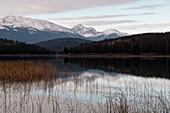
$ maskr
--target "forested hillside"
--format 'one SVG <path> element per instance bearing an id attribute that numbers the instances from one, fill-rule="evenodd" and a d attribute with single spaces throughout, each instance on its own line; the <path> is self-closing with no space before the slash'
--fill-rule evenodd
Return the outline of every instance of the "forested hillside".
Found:
<path id="1" fill-rule="evenodd" d="M 38 45 L 27 44 L 23 42 L 14 41 L 5 39 L 1 39 L 0 37 L 0 54 L 54 54 L 55 52 L 47 50 L 47 49 L 37 46 Z"/>
<path id="2" fill-rule="evenodd" d="M 82 53 L 87 54 L 103 54 L 107 53 L 120 54 L 124 53 L 127 54 L 154 54 L 165 55 L 170 54 L 170 32 L 166 32 L 168 33 L 149 33 L 134 35 L 129 36 L 115 39 L 110 39 L 102 41 L 89 43 L 87 44 L 82 44 L 82 45 L 71 48 L 65 48 L 64 52 L 66 53 L 64 54 L 73 53 L 78 54 Z"/>
<path id="3" fill-rule="evenodd" d="M 65 46 L 66 47 L 69 48 L 67 47 L 72 47 L 77 46 L 84 43 L 91 42 L 91 41 L 83 39 L 75 38 L 60 38 L 62 39 L 57 39 L 45 41 L 35 44 L 48 49 L 50 50 L 53 50 L 58 52 L 59 51 L 63 51 Z"/>

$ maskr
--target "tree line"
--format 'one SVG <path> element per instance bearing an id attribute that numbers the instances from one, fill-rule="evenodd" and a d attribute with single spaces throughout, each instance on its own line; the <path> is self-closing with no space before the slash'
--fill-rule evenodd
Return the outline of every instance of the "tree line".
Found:
<path id="1" fill-rule="evenodd" d="M 67 54 L 103 54 L 107 53 L 120 54 L 124 53 L 127 54 L 150 54 L 165 55 L 169 55 L 170 53 L 170 32 L 166 32 L 168 33 L 149 33 L 133 35 L 119 38 L 115 39 L 108 39 L 103 41 L 88 43 L 82 44 L 79 46 L 68 48 L 64 48 L 64 53 Z"/>
<path id="2" fill-rule="evenodd" d="M 36 45 L 31 44 L 27 44 L 24 42 L 22 42 L 10 40 L 0 38 L 0 54 L 52 54 L 56 53 L 54 51 L 50 51 L 46 49 Z"/>

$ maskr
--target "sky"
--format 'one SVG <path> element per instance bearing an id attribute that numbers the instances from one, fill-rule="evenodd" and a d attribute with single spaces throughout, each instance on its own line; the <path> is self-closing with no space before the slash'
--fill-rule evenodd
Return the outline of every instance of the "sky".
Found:
<path id="1" fill-rule="evenodd" d="M 82 24 L 85 26 L 94 28 L 98 31 L 102 31 L 108 29 L 116 29 L 122 32 L 125 32 L 130 34 L 134 34 L 150 32 L 165 32 L 170 31 L 170 0 L 0 0 L 0 17 L 9 16 L 9 15 L 18 16 L 22 16 L 31 18 L 47 20 L 60 25 L 70 28 L 78 24 Z"/>

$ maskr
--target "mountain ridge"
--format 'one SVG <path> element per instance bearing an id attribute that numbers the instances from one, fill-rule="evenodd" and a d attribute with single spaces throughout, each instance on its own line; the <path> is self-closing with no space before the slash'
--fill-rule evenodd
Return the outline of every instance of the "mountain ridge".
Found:
<path id="1" fill-rule="evenodd" d="M 98 41 L 106 39 L 115 38 L 116 38 L 129 35 L 128 33 L 121 33 L 121 32 L 117 30 L 112 28 L 113 29 L 108 29 L 100 32 L 96 30 L 92 27 L 86 27 L 81 24 L 79 24 L 75 26 L 70 29 L 72 30 L 78 34 L 83 36 L 85 37 L 89 40 Z"/>
<path id="2" fill-rule="evenodd" d="M 85 27 L 81 24 L 79 24 L 75 26 L 70 29 L 77 33 L 81 35 L 86 37 L 90 37 L 98 34 L 98 33 L 94 28 L 90 27 Z"/>
<path id="3" fill-rule="evenodd" d="M 49 31 L 47 30 L 51 31 L 49 30 L 54 31 L 61 31 L 63 32 L 76 33 L 67 28 L 53 23 L 45 20 L 38 19 L 34 19 L 20 16 L 7 16 L 5 17 L 0 19 L 0 25 L 10 26 L 14 28 L 22 27 L 25 28 L 34 28 L 41 31 L 47 31 L 45 30 Z"/>
<path id="4" fill-rule="evenodd" d="M 108 35 L 101 32 L 96 31 L 94 28 L 90 27 L 85 27 L 81 24 L 79 24 L 70 29 L 56 24 L 51 22 L 39 19 L 35 19 L 19 16 L 5 16 L 7 17 L 0 18 L 0 37 L 5 38 L 11 40 L 19 41 L 23 41 L 29 43 L 37 43 L 42 41 L 46 41 L 61 38 L 69 38 L 67 37 L 73 38 L 77 38 L 89 40 L 94 41 L 98 41 L 110 38 L 117 38 L 123 36 L 125 36 L 119 32 L 112 32 Z"/>

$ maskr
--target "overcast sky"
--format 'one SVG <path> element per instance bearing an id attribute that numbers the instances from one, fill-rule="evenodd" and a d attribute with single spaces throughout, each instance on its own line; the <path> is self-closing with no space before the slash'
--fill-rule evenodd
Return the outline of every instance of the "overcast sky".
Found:
<path id="1" fill-rule="evenodd" d="M 77 24 L 83 24 L 84 26 L 93 27 L 97 30 L 100 31 L 108 29 L 114 28 L 122 32 L 126 32 L 130 34 L 134 34 L 148 32 L 163 32 L 170 31 L 170 1 L 168 0 L 0 0 L 0 16 L 2 17 L 10 15 L 18 16 L 22 16 L 40 19 L 47 20 L 66 27 L 72 27 Z"/>

